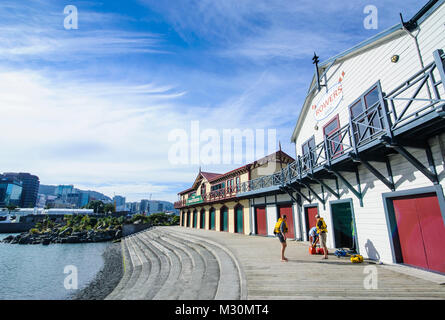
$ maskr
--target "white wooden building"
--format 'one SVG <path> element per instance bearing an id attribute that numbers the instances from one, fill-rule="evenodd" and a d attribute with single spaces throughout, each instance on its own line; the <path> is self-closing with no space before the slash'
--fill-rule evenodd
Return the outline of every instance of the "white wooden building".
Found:
<path id="1" fill-rule="evenodd" d="M 445 273 L 445 201 L 443 191 L 445 172 L 445 12 L 444 0 L 429 1 L 410 21 L 404 21 L 340 54 L 318 64 L 291 139 L 296 148 L 296 161 L 273 175 L 245 182 L 238 197 L 249 198 L 253 234 L 272 235 L 273 227 L 281 210 L 292 213 L 293 239 L 307 241 L 308 228 L 313 226 L 315 212 L 324 217 L 328 227 L 328 248 L 352 248 L 367 258 L 389 263 L 400 263 L 436 272 Z"/>

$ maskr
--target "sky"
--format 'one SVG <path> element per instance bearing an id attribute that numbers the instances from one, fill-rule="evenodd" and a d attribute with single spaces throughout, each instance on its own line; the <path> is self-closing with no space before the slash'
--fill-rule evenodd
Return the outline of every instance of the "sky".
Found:
<path id="1" fill-rule="evenodd" d="M 131 202 L 151 198 L 156 200 L 177 201 L 177 193 L 191 186 L 199 170 L 222 173 L 241 166 L 250 160 L 247 146 L 241 153 L 220 147 L 220 160 L 210 161 L 203 156 L 209 148 L 214 156 L 223 142 L 224 130 L 239 130 L 254 134 L 256 155 L 273 153 L 280 143 L 282 150 L 294 157 L 295 149 L 290 139 L 314 72 L 312 60 L 315 51 L 321 62 L 398 23 L 400 11 L 407 21 L 425 4 L 426 0 L 369 1 L 355 0 L 347 1 L 199 0 L 106 0 L 100 1 L 20 0 L 1 0 L 0 8 L 0 118 L 2 154 L 0 158 L 0 172 L 29 172 L 38 176 L 41 184 L 72 184 L 77 188 L 99 191 L 109 196 L 121 195 Z M 377 8 L 377 29 L 364 28 L 364 20 L 370 13 L 363 10 L 370 4 Z M 233 161 L 221 161 L 226 150 Z M 71 5 L 75 10 L 64 10 Z"/>

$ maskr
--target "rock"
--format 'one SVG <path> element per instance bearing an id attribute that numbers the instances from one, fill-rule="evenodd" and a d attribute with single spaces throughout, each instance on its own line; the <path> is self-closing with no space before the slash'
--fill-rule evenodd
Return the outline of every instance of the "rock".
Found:
<path id="1" fill-rule="evenodd" d="M 122 231 L 121 230 L 117 230 L 115 233 L 114 238 L 116 239 L 120 239 L 122 236 Z"/>
<path id="2" fill-rule="evenodd" d="M 71 234 L 73 230 L 71 227 L 70 227 L 66 228 L 66 229 L 59 233 L 59 237 L 63 237 L 67 236 Z"/>
<path id="3" fill-rule="evenodd" d="M 69 236 L 66 241 L 68 243 L 79 243 L 79 237 L 77 236 Z"/>
<path id="4" fill-rule="evenodd" d="M 29 236 L 25 237 L 20 237 L 18 240 L 18 244 L 27 244 L 32 243 L 32 238 Z"/>
<path id="5" fill-rule="evenodd" d="M 7 237 L 3 239 L 3 242 L 8 243 L 10 243 L 15 237 L 12 235 L 11 235 L 7 236 Z"/>
<path id="6" fill-rule="evenodd" d="M 41 245 L 49 245 L 51 241 L 50 240 L 49 238 L 44 238 L 46 239 L 43 239 L 41 243 L 43 244 Z"/>

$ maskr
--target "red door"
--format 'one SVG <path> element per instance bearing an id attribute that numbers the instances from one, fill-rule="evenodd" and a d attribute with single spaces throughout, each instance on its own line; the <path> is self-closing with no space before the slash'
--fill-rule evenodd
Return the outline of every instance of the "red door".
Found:
<path id="1" fill-rule="evenodd" d="M 393 202 L 403 263 L 439 272 L 445 273 L 445 243 L 445 228 L 437 197 L 435 194 L 426 194 L 422 195 L 394 198 Z"/>
<path id="2" fill-rule="evenodd" d="M 308 239 L 309 239 L 309 232 L 311 228 L 316 226 L 316 221 L 317 221 L 315 217 L 318 212 L 318 207 L 307 207 L 305 211 L 305 215 L 306 227 Z"/>
<path id="3" fill-rule="evenodd" d="M 287 219 L 286 223 L 288 227 L 288 229 L 287 238 L 291 238 L 293 239 L 295 238 L 294 221 L 292 207 L 291 205 L 285 206 L 279 206 L 279 216 L 281 217 L 285 214 Z"/>
<path id="4" fill-rule="evenodd" d="M 256 234 L 261 235 L 267 235 L 267 228 L 266 215 L 266 211 L 265 207 L 258 207 L 256 208 L 255 209 L 255 218 L 256 230 Z"/>

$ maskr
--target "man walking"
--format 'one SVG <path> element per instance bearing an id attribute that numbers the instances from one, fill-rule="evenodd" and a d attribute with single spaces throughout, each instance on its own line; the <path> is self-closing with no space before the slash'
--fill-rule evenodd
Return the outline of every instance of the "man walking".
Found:
<path id="1" fill-rule="evenodd" d="M 323 259 L 328 259 L 328 257 L 327 252 L 328 254 L 327 246 L 326 241 L 327 243 L 327 228 L 326 223 L 325 223 L 323 218 L 321 218 L 319 214 L 316 214 L 315 218 L 317 219 L 316 228 L 317 226 L 317 232 L 319 236 L 320 247 L 322 247 L 324 252 L 323 251 L 324 255 Z"/>
<path id="2" fill-rule="evenodd" d="M 274 231 L 274 232 L 278 237 L 281 244 L 281 261 L 283 262 L 287 262 L 288 260 L 284 255 L 285 250 L 287 246 L 286 239 L 286 234 L 288 231 L 287 223 L 286 222 L 287 218 L 285 214 L 283 216 L 279 218 L 275 226 Z"/>

